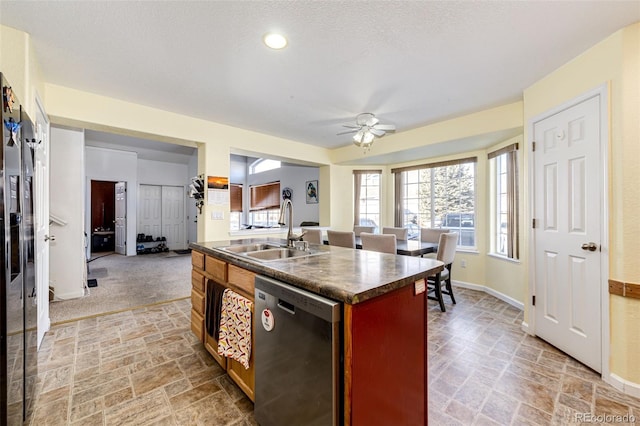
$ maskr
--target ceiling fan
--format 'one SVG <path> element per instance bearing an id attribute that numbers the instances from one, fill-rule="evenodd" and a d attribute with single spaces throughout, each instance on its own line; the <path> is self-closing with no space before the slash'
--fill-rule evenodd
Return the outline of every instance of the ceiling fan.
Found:
<path id="1" fill-rule="evenodd" d="M 369 150 L 375 138 L 384 136 L 388 132 L 392 132 L 396 129 L 395 125 L 389 124 L 384 124 L 380 123 L 373 113 L 362 113 L 357 115 L 355 125 L 344 125 L 342 126 L 351 129 L 337 134 L 340 135 L 354 133 L 353 138 L 354 144 L 359 147 L 364 147 L 365 152 Z"/>

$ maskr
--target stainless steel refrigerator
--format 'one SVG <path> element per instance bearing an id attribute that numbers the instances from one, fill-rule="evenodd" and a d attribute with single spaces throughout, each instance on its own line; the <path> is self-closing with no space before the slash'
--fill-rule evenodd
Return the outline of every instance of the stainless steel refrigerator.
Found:
<path id="1" fill-rule="evenodd" d="M 0 237 L 0 313 L 0 424 L 20 425 L 29 420 L 34 403 L 37 374 L 37 323 L 34 257 L 33 174 L 33 150 L 39 142 L 34 139 L 34 126 L 16 97 L 12 93 L 10 84 L 6 81 L 4 75 L 0 74 L 3 102 L 0 114 L 2 121 L 2 147 L 0 151 L 0 218 L 2 222 Z"/>

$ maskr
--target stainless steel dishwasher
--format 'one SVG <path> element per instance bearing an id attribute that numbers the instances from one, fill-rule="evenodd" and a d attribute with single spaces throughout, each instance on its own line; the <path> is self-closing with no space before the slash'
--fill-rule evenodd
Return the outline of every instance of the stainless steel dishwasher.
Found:
<path id="1" fill-rule="evenodd" d="M 255 280 L 255 364 L 255 395 L 254 416 L 260 426 L 303 426 L 338 425 L 340 421 L 341 401 L 341 386 L 339 378 L 341 373 L 340 340 L 341 303 L 337 302 L 263 276 L 257 276 Z"/>

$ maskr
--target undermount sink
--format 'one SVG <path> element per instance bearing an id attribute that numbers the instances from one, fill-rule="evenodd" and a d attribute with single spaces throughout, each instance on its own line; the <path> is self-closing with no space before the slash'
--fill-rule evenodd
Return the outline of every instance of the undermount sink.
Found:
<path id="1" fill-rule="evenodd" d="M 221 249 L 238 255 L 245 256 L 257 261 L 264 262 L 287 259 L 307 257 L 325 253 L 328 253 L 326 251 L 316 250 L 305 250 L 289 247 L 283 247 L 275 243 L 253 243 L 255 244 L 237 245 L 222 247 Z"/>
<path id="2" fill-rule="evenodd" d="M 275 248 L 258 251 L 250 252 L 246 253 L 247 256 L 263 261 L 275 260 L 292 258 L 299 257 L 309 256 L 317 253 L 301 250 L 293 248 Z"/>
<path id="3" fill-rule="evenodd" d="M 237 245 L 225 247 L 221 249 L 228 251 L 236 253 L 241 253 L 254 252 L 272 249 L 277 249 L 281 247 L 277 244 L 271 243 L 255 243 L 257 244 Z"/>

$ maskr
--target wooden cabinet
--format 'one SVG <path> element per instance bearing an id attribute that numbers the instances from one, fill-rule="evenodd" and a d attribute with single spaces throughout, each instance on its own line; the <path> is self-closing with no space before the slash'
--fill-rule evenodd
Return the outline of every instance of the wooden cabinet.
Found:
<path id="1" fill-rule="evenodd" d="M 227 370 L 227 358 L 218 354 L 217 350 L 218 346 L 218 342 L 217 339 L 207 333 L 205 328 L 204 337 L 204 345 L 206 349 L 210 354 L 223 369 Z"/>
<path id="2" fill-rule="evenodd" d="M 410 285 L 370 300 L 353 305 L 344 304 L 344 425 L 390 424 L 417 425 L 427 425 L 427 377 L 426 360 L 427 356 L 426 325 L 426 292 L 415 293 L 414 286 Z M 395 404 L 387 404 L 391 394 Z M 391 364 L 394 368 L 380 368 Z"/>
<path id="3" fill-rule="evenodd" d="M 192 287 L 191 298 L 192 302 L 191 319 L 191 328 L 193 333 L 198 337 L 200 341 L 204 341 L 204 312 L 205 291 L 204 260 L 204 254 L 192 250 L 192 263 L 193 267 L 192 274 Z"/>
<path id="4" fill-rule="evenodd" d="M 226 369 L 229 376 L 250 399 L 254 401 L 255 376 L 254 371 L 253 348 L 249 363 L 249 369 L 245 369 L 243 365 L 234 360 L 218 355 L 217 350 L 218 346 L 217 337 L 208 334 L 205 326 L 204 319 L 206 314 L 207 292 L 206 288 L 208 280 L 213 280 L 254 302 L 254 284 L 255 274 L 216 258 L 196 251 L 192 251 L 192 291 L 191 295 L 192 307 L 191 327 L 193 332 L 202 342 L 206 349 L 222 368 Z M 253 310 L 252 312 L 252 328 L 255 323 Z M 252 335 L 252 347 L 254 341 Z"/>

